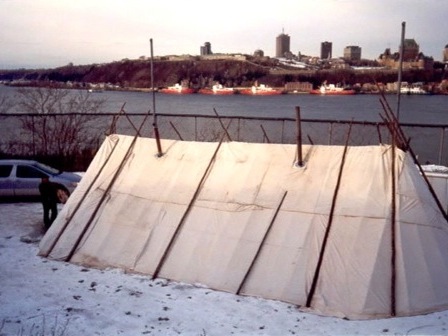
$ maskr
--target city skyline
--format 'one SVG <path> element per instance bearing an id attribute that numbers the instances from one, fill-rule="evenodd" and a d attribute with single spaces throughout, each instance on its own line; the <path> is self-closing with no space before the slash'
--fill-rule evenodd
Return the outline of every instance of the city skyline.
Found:
<path id="1" fill-rule="evenodd" d="M 234 53 L 253 54 L 255 50 L 261 49 L 266 56 L 275 57 L 275 41 L 277 36 L 283 32 L 291 37 L 290 48 L 292 53 L 319 56 L 322 41 L 332 41 L 332 57 L 342 57 L 344 48 L 353 45 L 362 48 L 362 59 L 376 59 L 387 48 L 398 52 L 401 33 L 401 23 L 406 21 L 406 38 L 412 38 L 419 44 L 421 52 L 437 61 L 442 61 L 444 47 L 448 44 L 448 21 L 445 17 L 448 10 L 447 0 L 375 0 L 317 0 L 311 3 L 302 3 L 292 0 L 279 0 L 273 5 L 266 6 L 253 0 L 243 1 L 229 0 L 217 10 L 208 2 L 201 0 L 150 3 L 142 0 L 81 0 L 74 2 L 66 2 L 55 0 L 0 0 L 0 69 L 55 67 L 72 63 L 77 65 L 118 61 L 125 58 L 133 59 L 150 55 L 149 38 L 154 39 L 154 56 L 175 55 L 200 55 L 199 48 L 206 41 L 210 41 L 214 53 Z"/>

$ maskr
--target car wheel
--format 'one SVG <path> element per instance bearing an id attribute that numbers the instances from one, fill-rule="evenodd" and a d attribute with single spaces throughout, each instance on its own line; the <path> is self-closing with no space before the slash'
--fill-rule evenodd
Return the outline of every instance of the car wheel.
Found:
<path id="1" fill-rule="evenodd" d="M 70 195 L 69 191 L 67 189 L 63 188 L 58 188 L 57 191 L 57 195 L 59 203 L 65 204 L 67 201 Z"/>

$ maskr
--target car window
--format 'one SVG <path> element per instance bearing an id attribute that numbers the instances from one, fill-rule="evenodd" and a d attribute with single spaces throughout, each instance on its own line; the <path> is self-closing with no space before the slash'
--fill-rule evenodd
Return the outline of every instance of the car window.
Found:
<path id="1" fill-rule="evenodd" d="M 41 170 L 46 172 L 51 175 L 58 175 L 60 173 L 59 170 L 56 169 L 47 165 L 38 162 L 34 165 L 37 167 Z"/>
<path id="2" fill-rule="evenodd" d="M 17 170 L 16 174 L 18 178 L 39 178 L 45 177 L 49 176 L 40 171 L 30 166 L 19 165 L 18 167 L 17 165 Z"/>
<path id="3" fill-rule="evenodd" d="M 13 165 L 0 165 L 0 178 L 2 178 L 9 177 L 12 170 Z"/>

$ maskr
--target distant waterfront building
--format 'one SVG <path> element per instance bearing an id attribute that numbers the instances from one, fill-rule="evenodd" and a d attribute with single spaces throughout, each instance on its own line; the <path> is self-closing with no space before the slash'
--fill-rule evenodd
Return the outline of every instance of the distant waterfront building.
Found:
<path id="1" fill-rule="evenodd" d="M 419 46 L 414 39 L 405 39 L 403 45 L 403 61 L 409 61 L 417 59 L 417 58 L 419 54 Z M 400 46 L 399 49 L 400 51 Z"/>
<path id="2" fill-rule="evenodd" d="M 344 48 L 343 57 L 344 59 L 349 60 L 355 61 L 356 60 L 361 60 L 361 48 L 358 46 L 348 46 Z"/>
<path id="3" fill-rule="evenodd" d="M 285 91 L 290 92 L 310 92 L 313 88 L 313 87 L 312 83 L 308 82 L 287 82 L 285 85 Z"/>
<path id="4" fill-rule="evenodd" d="M 443 52 L 443 62 L 448 63 L 448 43 L 445 47 L 444 51 Z"/>
<path id="5" fill-rule="evenodd" d="M 332 42 L 331 42 L 326 41 L 321 43 L 321 53 L 320 58 L 323 59 L 331 59 L 332 57 Z"/>
<path id="6" fill-rule="evenodd" d="M 290 36 L 282 32 L 282 34 L 278 35 L 276 39 L 276 57 L 285 57 L 285 55 L 290 54 Z"/>
<path id="7" fill-rule="evenodd" d="M 416 47 L 418 47 L 413 39 L 411 43 L 406 43 L 405 39 L 404 47 L 404 51 L 403 68 L 404 70 L 413 69 L 432 70 L 434 66 L 434 61 L 432 57 L 426 57 L 422 52 L 414 53 L 417 51 Z M 378 63 L 383 66 L 390 68 L 398 69 L 400 62 L 400 55 L 399 51 L 392 53 L 388 47 L 383 54 L 381 54 L 378 59 Z M 408 49 L 405 48 L 408 47 Z"/>
<path id="8" fill-rule="evenodd" d="M 205 42 L 203 46 L 200 47 L 200 54 L 201 56 L 206 55 L 211 55 L 212 53 L 211 47 L 211 43 L 209 42 Z"/>
<path id="9" fill-rule="evenodd" d="M 264 57 L 264 53 L 263 50 L 259 49 L 257 49 L 256 51 L 255 49 L 253 56 L 256 57 Z"/>

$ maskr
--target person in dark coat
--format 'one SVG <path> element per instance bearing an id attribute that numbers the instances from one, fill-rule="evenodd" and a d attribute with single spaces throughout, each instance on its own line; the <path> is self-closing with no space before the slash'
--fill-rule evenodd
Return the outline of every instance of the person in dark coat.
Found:
<path id="1" fill-rule="evenodd" d="M 58 189 L 55 183 L 51 182 L 48 177 L 43 177 L 39 185 L 39 189 L 44 212 L 43 211 L 44 226 L 45 230 L 49 230 L 48 229 L 56 218 L 58 213 L 57 205 L 58 199 L 57 193 Z"/>

